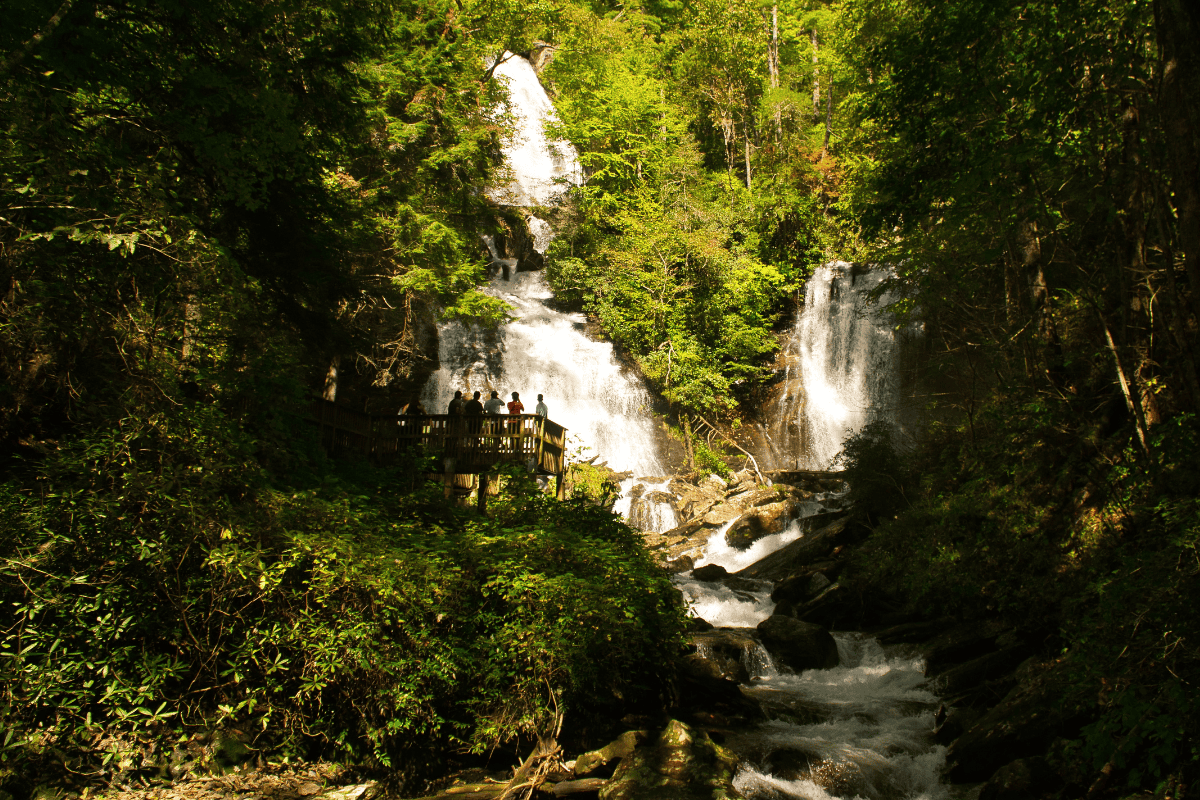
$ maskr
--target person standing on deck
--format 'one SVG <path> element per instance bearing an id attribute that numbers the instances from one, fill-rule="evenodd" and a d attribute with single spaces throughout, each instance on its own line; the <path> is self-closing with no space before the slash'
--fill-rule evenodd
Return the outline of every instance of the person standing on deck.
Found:
<path id="1" fill-rule="evenodd" d="M 543 395 L 539 394 L 537 397 L 538 402 L 535 408 L 535 414 L 543 418 L 548 418 L 548 408 L 543 399 Z"/>
<path id="2" fill-rule="evenodd" d="M 465 410 L 465 402 L 463 399 L 463 392 L 459 389 L 455 394 L 454 398 L 449 402 L 448 413 L 451 416 L 455 416 L 462 415 Z"/>
<path id="3" fill-rule="evenodd" d="M 499 415 L 504 407 L 503 401 L 499 399 L 498 391 L 492 390 L 490 398 L 484 405 L 484 409 L 485 413 Z"/>
<path id="4" fill-rule="evenodd" d="M 464 403 L 463 413 L 468 416 L 481 416 L 484 412 L 484 408 L 483 404 L 480 400 L 481 395 L 480 391 L 475 391 L 472 399 Z"/>
<path id="5" fill-rule="evenodd" d="M 512 400 L 507 405 L 508 413 L 511 415 L 518 415 L 524 412 L 524 408 L 523 403 L 520 401 L 518 392 L 512 392 Z"/>

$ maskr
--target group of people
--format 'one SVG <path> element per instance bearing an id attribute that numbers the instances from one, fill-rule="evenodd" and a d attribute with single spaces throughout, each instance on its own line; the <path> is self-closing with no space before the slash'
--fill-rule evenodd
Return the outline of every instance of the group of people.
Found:
<path id="1" fill-rule="evenodd" d="M 472 399 L 464 399 L 464 394 L 460 389 L 450 402 L 447 414 L 454 416 L 471 416 L 487 414 L 494 415 L 502 414 L 507 404 L 508 415 L 518 415 L 524 413 L 524 405 L 520 400 L 518 392 L 512 392 L 512 400 L 506 404 L 500 399 L 498 391 L 493 390 L 487 402 L 481 402 L 481 391 L 474 391 Z M 428 413 L 415 398 L 403 411 L 402 415 L 424 415 Z M 548 410 L 542 394 L 538 394 L 534 414 L 543 418 L 548 418 Z"/>
<path id="2" fill-rule="evenodd" d="M 518 415 L 524 413 L 525 408 L 519 397 L 519 393 L 514 391 L 511 395 L 512 399 L 506 404 L 500 399 L 498 391 L 493 390 L 487 402 L 481 402 L 481 391 L 475 391 L 472 398 L 468 400 L 463 398 L 463 391 L 456 391 L 454 398 L 450 402 L 447 414 L 452 416 L 461 415 L 470 416 L 487 414 L 494 415 L 502 414 L 506 406 L 509 415 Z M 539 394 L 537 398 L 538 402 L 534 412 L 537 416 L 548 418 L 548 408 L 544 402 L 543 395 Z"/>

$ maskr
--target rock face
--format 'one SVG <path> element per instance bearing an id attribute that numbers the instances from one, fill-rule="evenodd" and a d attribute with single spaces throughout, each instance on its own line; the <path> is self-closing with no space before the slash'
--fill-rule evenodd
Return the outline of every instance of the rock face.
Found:
<path id="1" fill-rule="evenodd" d="M 737 757 L 713 742 L 705 732 L 694 730 L 678 720 L 670 720 L 651 747 L 638 748 L 622 760 L 610 781 L 599 792 L 600 800 L 720 800 L 738 796 L 731 788 L 737 765 Z"/>
<path id="2" fill-rule="evenodd" d="M 838 665 L 837 643 L 827 630 L 820 626 L 782 615 L 773 615 L 758 625 L 758 634 L 763 645 L 779 663 L 799 672 L 809 669 L 828 669 Z"/>

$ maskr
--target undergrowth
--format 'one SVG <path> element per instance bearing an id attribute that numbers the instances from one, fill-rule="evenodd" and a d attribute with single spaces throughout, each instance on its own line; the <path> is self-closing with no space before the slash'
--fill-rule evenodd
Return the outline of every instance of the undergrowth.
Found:
<path id="1" fill-rule="evenodd" d="M 1103 437 L 1098 425 L 1063 408 L 997 401 L 967 429 L 934 429 L 919 451 L 904 460 L 863 433 L 846 450 L 862 457 L 861 470 L 894 471 L 898 482 L 919 482 L 919 488 L 896 504 L 896 515 L 883 520 L 855 558 L 853 570 L 866 587 L 906 604 L 909 610 L 929 617 L 950 616 L 968 620 L 997 615 L 1010 621 L 1048 657 L 1062 659 L 1071 678 L 1063 694 L 1087 700 L 1091 720 L 1077 737 L 1060 743 L 1057 757 L 1074 765 L 1085 788 L 1104 769 L 1130 790 L 1155 790 L 1186 774 L 1195 780 L 1200 751 L 1200 620 L 1200 473 L 1195 460 L 1200 431 L 1196 415 L 1183 414 L 1151 428 L 1150 456 L 1141 453 L 1131 438 Z"/>
<path id="2" fill-rule="evenodd" d="M 390 770 L 413 787 L 438 771 L 454 754 L 485 753 L 514 739 L 555 731 L 564 718 L 576 734 L 662 700 L 673 655 L 680 646 L 683 617 L 677 594 L 632 530 L 608 512 L 584 501 L 556 503 L 518 473 L 509 476 L 488 517 L 444 504 L 437 486 L 426 492 L 405 470 L 343 469 L 317 464 L 304 485 L 283 485 L 256 460 L 256 443 L 213 407 L 197 404 L 178 413 L 126 418 L 114 427 L 77 437 L 0 484 L 0 600 L 6 609 L 0 635 L 0 785 L 19 797 L 52 775 L 69 784 L 164 773 L 164 756 L 201 730 L 237 730 L 252 752 L 335 758 Z"/>

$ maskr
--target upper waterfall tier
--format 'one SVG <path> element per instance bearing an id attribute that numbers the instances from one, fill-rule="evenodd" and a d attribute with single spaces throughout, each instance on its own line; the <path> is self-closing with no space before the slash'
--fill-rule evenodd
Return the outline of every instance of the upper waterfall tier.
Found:
<path id="1" fill-rule="evenodd" d="M 506 138 L 502 150 L 512 174 L 511 181 L 487 189 L 486 195 L 499 204 L 525 207 L 551 204 L 572 186 L 581 184 L 582 174 L 577 152 L 571 143 L 563 140 L 549 140 L 544 123 L 557 120 L 553 106 L 530 62 L 525 58 L 506 51 L 494 73 L 496 79 L 507 86 L 515 128 L 510 138 Z"/>

